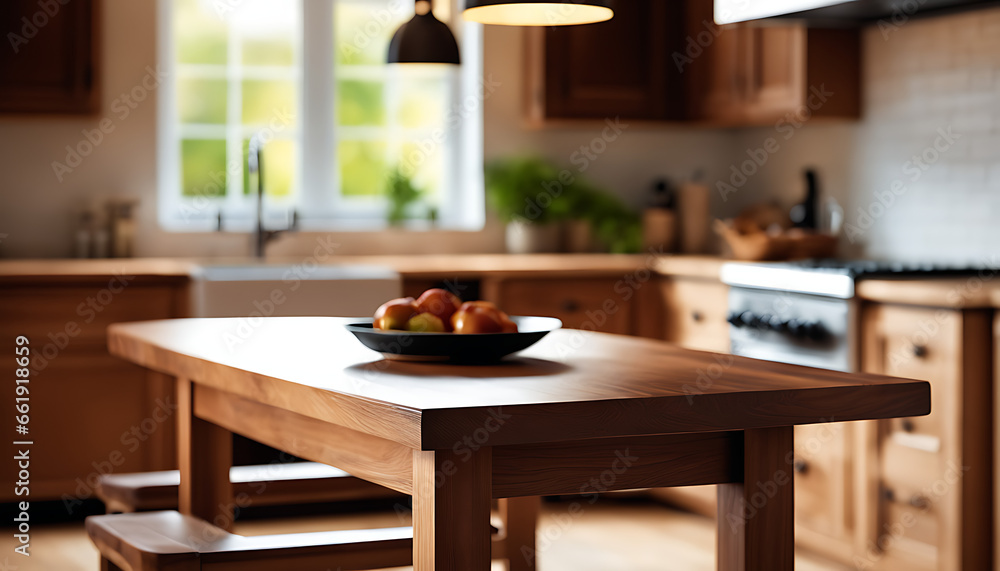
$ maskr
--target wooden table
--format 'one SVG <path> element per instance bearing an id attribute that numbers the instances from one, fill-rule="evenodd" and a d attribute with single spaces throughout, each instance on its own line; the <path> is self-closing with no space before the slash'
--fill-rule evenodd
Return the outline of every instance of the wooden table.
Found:
<path id="1" fill-rule="evenodd" d="M 490 566 L 490 506 L 493 499 L 719 483 L 718 568 L 724 571 L 781 571 L 793 569 L 793 426 L 801 424 L 924 415 L 930 412 L 930 387 L 924 382 L 861 374 L 848 374 L 685 350 L 653 340 L 567 330 L 556 331 L 517 357 L 492 367 L 388 361 L 361 346 L 335 318 L 271 318 L 263 319 L 196 319 L 117 324 L 108 330 L 111 353 L 177 378 L 182 511 L 226 526 L 229 521 L 229 431 L 236 432 L 304 458 L 333 465 L 352 474 L 413 496 L 414 564 L 416 571 L 484 571 Z"/>

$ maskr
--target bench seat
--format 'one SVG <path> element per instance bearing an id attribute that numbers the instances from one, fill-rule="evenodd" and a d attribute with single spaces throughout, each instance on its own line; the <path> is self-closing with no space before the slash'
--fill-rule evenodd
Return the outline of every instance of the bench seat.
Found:
<path id="1" fill-rule="evenodd" d="M 93 516 L 86 519 L 86 531 L 101 553 L 102 569 L 108 571 L 188 571 L 201 570 L 224 571 L 259 571 L 285 568 L 308 571 L 381 569 L 410 565 L 412 560 L 412 527 L 273 535 L 246 537 L 233 534 L 197 518 L 183 515 L 175 511 L 150 512 Z"/>
<path id="2" fill-rule="evenodd" d="M 250 505 L 259 506 L 386 498 L 404 498 L 403 494 L 352 476 L 336 468 L 313 462 L 289 463 L 232 467 L 229 472 L 235 498 L 245 497 Z M 140 511 L 176 509 L 178 505 L 179 470 L 118 474 L 107 474 L 100 477 L 96 490 L 96 496 L 104 502 L 108 513 L 127 513 Z"/>

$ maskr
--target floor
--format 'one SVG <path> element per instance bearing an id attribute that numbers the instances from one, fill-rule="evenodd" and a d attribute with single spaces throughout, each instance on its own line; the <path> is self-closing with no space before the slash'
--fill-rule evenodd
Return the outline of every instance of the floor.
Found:
<path id="1" fill-rule="evenodd" d="M 714 571 L 714 522 L 705 518 L 672 510 L 657 504 L 603 502 L 586 506 L 582 513 L 569 510 L 570 502 L 544 504 L 538 544 L 539 568 L 545 571 Z M 98 569 L 97 554 L 83 531 L 82 524 L 37 527 L 32 530 L 31 558 L 13 554 L 13 537 L 5 531 L 0 542 L 0 571 L 94 571 Z M 300 518 L 293 520 L 258 520 L 238 523 L 236 531 L 244 535 L 257 535 L 281 532 L 301 532 L 366 527 L 388 527 L 401 525 L 401 517 L 392 513 Z M 805 553 L 798 553 L 795 567 L 799 571 L 850 571 L 845 567 L 831 564 Z M 493 571 L 503 571 L 504 564 L 494 563 Z"/>

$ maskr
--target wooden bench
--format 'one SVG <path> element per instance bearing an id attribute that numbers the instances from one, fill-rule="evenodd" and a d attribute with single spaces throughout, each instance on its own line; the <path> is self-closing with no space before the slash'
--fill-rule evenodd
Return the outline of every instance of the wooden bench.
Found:
<path id="1" fill-rule="evenodd" d="M 406 495 L 352 476 L 341 470 L 323 464 L 310 462 L 298 462 L 251 466 L 235 466 L 230 469 L 230 480 L 233 485 L 234 498 L 245 500 L 248 505 L 259 506 L 386 498 L 402 498 Z M 105 504 L 107 513 L 128 513 L 140 511 L 176 509 L 178 505 L 179 470 L 167 471 L 102 475 L 94 492 Z"/>
<path id="2" fill-rule="evenodd" d="M 233 534 L 197 518 L 183 515 L 175 511 L 161 511 L 93 516 L 86 519 L 87 533 L 100 552 L 102 571 L 259 571 L 285 568 L 306 571 L 325 571 L 336 568 L 342 571 L 377 569 L 410 565 L 412 560 L 412 527 L 307 533 L 246 537 Z"/>

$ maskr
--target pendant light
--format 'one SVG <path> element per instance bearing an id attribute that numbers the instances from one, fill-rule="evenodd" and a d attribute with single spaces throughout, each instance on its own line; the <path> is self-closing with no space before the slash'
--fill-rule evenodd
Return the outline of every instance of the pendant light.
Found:
<path id="1" fill-rule="evenodd" d="M 390 42 L 387 59 L 388 63 L 460 64 L 459 49 L 455 38 L 447 24 L 440 21 L 433 14 L 430 0 L 415 0 L 415 16 L 397 29 Z"/>
<path id="2" fill-rule="evenodd" d="M 468 20 L 485 24 L 517 26 L 551 26 L 584 24 L 605 21 L 613 18 L 612 0 L 467 0 L 463 16 Z"/>

